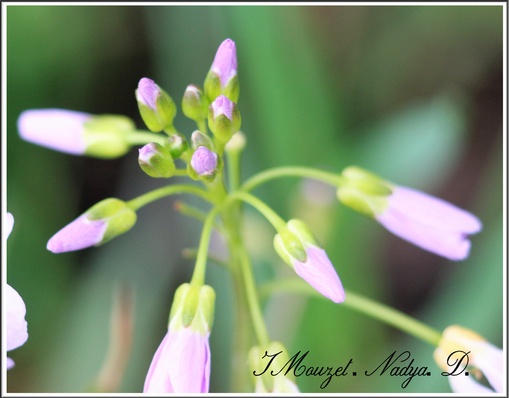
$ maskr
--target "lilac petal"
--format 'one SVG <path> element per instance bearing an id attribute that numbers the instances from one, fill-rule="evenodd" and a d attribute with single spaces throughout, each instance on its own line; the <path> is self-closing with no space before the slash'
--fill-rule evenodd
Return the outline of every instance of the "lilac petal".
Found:
<path id="1" fill-rule="evenodd" d="M 157 97 L 160 91 L 158 86 L 156 85 L 154 81 L 148 78 L 142 78 L 138 85 L 138 99 L 142 101 L 148 107 L 155 111 L 156 109 L 156 103 Z"/>
<path id="2" fill-rule="evenodd" d="M 503 370 L 504 356 L 502 350 L 487 342 L 484 342 L 482 349 L 478 352 L 474 352 L 474 365 L 479 368 L 496 392 L 503 392 Z"/>
<path id="3" fill-rule="evenodd" d="M 217 51 L 211 68 L 219 77 L 223 87 L 227 85 L 228 81 L 237 74 L 237 62 L 236 47 L 234 42 L 231 39 L 227 39 L 222 42 Z"/>
<path id="4" fill-rule="evenodd" d="M 13 215 L 10 213 L 6 213 L 5 223 L 6 227 L 6 239 L 9 237 L 11 232 L 12 232 L 14 221 Z"/>
<path id="5" fill-rule="evenodd" d="M 470 375 L 466 377 L 463 373 L 456 376 L 448 376 L 449 382 L 451 388 L 454 393 L 482 394 L 493 394 L 494 391 L 484 386 L 475 380 L 474 376 Z"/>
<path id="6" fill-rule="evenodd" d="M 78 250 L 96 245 L 102 241 L 105 232 L 107 228 L 107 224 L 101 220 L 89 220 L 86 215 L 82 215 L 56 233 L 47 243 L 47 249 L 55 253 L 65 252 Z"/>
<path id="7" fill-rule="evenodd" d="M 14 367 L 15 363 L 14 362 L 11 358 L 7 357 L 6 364 L 6 369 L 8 370 Z"/>
<path id="8" fill-rule="evenodd" d="M 293 261 L 293 265 L 296 273 L 303 279 L 319 292 L 326 297 L 337 303 L 344 301 L 345 297 L 344 289 L 338 276 L 332 264 L 328 258 L 324 250 L 314 246 L 308 246 L 306 249 L 307 259 L 305 264 L 295 259 Z"/>
<path id="9" fill-rule="evenodd" d="M 83 135 L 83 125 L 91 116 L 90 114 L 62 109 L 43 109 L 39 110 L 28 110 L 23 112 L 18 119 L 18 129 L 21 137 L 25 140 L 44 147 L 67 153 L 78 155 L 84 154 L 86 149 L 86 144 Z"/>
<path id="10" fill-rule="evenodd" d="M 184 328 L 179 330 L 167 333 L 155 354 L 150 367 L 145 381 L 144 392 L 155 393 L 206 393 L 209 389 L 210 365 L 210 352 L 208 336 L 204 336 L 199 333 L 188 328 Z"/>
<path id="11" fill-rule="evenodd" d="M 169 345 L 173 335 L 168 332 L 165 336 L 154 355 L 144 383 L 144 393 L 173 393 L 174 391 L 171 385 L 169 375 L 163 360 L 168 358 Z"/>
<path id="12" fill-rule="evenodd" d="M 468 256 L 470 248 L 470 242 L 467 238 L 467 234 L 478 232 L 482 227 L 480 221 L 472 214 L 442 200 L 412 189 L 401 187 L 397 187 L 389 198 L 389 206 L 387 211 L 375 217 L 384 227 L 396 235 L 424 249 L 453 260 L 462 260 Z"/>
<path id="13" fill-rule="evenodd" d="M 211 175 L 216 169 L 218 161 L 218 157 L 216 153 L 213 152 L 204 146 L 199 146 L 193 154 L 191 160 L 191 165 L 198 175 L 202 176 Z"/>
<path id="14" fill-rule="evenodd" d="M 219 95 L 214 101 L 211 105 L 213 111 L 213 115 L 214 119 L 221 115 L 225 115 L 229 120 L 232 120 L 233 110 L 234 103 L 230 99 L 223 95 Z"/>
<path id="15" fill-rule="evenodd" d="M 6 307 L 6 350 L 9 351 L 19 347 L 25 343 L 28 339 L 27 324 L 26 319 L 25 321 L 26 307 L 23 300 L 16 290 L 6 283 L 6 293 L 5 297 L 7 302 Z"/>

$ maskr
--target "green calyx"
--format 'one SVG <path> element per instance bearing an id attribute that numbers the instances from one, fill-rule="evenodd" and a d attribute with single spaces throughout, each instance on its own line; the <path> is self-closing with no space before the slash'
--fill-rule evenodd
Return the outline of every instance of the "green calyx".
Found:
<path id="1" fill-rule="evenodd" d="M 176 290 L 170 314 L 169 326 L 173 330 L 190 327 L 204 334 L 210 331 L 212 327 L 214 315 L 215 293 L 212 287 L 207 285 L 199 286 L 194 286 L 185 282 Z"/>
<path id="2" fill-rule="evenodd" d="M 136 91 L 137 102 L 140 114 L 148 129 L 154 132 L 160 132 L 167 129 L 172 130 L 173 128 L 173 121 L 176 115 L 177 111 L 176 105 L 170 96 L 158 86 L 157 87 L 159 91 L 155 103 L 155 109 L 148 106 L 143 101 L 138 98 L 138 95 Z"/>
<path id="3" fill-rule="evenodd" d="M 363 214 L 373 217 L 384 212 L 388 206 L 388 198 L 392 193 L 392 185 L 388 182 L 377 176 L 356 166 L 352 166 L 345 169 L 341 175 L 341 184 L 338 188 L 336 194 L 341 203 Z"/>
<path id="4" fill-rule="evenodd" d="M 191 85 L 187 87 L 182 100 L 182 110 L 184 115 L 190 119 L 198 122 L 206 119 L 208 114 L 208 109 L 209 103 L 207 99 L 201 90 L 197 86 Z"/>
<path id="5" fill-rule="evenodd" d="M 140 154 L 138 158 L 138 162 L 142 170 L 148 175 L 155 178 L 168 178 L 173 176 L 176 168 L 172 156 L 167 148 L 157 143 L 150 143 L 140 150 Z"/>
<path id="6" fill-rule="evenodd" d="M 137 129 L 134 123 L 130 118 L 120 115 L 99 115 L 91 118 L 83 124 L 84 133 L 83 134 L 86 145 L 85 154 L 90 156 L 109 159 L 119 157 L 124 155 L 130 150 L 130 145 L 127 138 L 129 133 Z"/>
<path id="7" fill-rule="evenodd" d="M 88 219 L 93 221 L 98 220 L 105 222 L 107 227 L 102 240 L 100 244 L 105 243 L 113 238 L 126 232 L 132 228 L 136 222 L 137 217 L 136 212 L 129 207 L 124 201 L 116 198 L 107 198 L 94 205 L 86 212 L 86 216 Z"/>

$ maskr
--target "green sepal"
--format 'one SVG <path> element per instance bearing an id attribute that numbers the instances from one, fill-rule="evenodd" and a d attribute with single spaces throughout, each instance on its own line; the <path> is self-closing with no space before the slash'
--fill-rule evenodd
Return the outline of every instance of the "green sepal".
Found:
<path id="1" fill-rule="evenodd" d="M 131 229 L 136 222 L 137 218 L 136 212 L 129 207 L 124 201 L 116 198 L 108 198 L 99 202 L 86 211 L 86 217 L 90 220 L 100 220 L 108 224 L 102 240 L 97 246 L 104 244 L 115 237 L 124 233 Z"/>
<path id="2" fill-rule="evenodd" d="M 90 156 L 107 159 L 120 157 L 126 154 L 131 147 L 127 138 L 129 133 L 137 129 L 134 123 L 129 117 L 121 115 L 101 115 L 94 116 L 85 122 L 83 128 L 83 135 L 86 146 L 85 154 Z"/>
<path id="3" fill-rule="evenodd" d="M 187 87 L 182 100 L 182 110 L 184 115 L 190 119 L 198 122 L 206 119 L 208 115 L 208 109 L 209 103 L 207 99 L 201 90 L 197 87 L 192 85 Z"/>

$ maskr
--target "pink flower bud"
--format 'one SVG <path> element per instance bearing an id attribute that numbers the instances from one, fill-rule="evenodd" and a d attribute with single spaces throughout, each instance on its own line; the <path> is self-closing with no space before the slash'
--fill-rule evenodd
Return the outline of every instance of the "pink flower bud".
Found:
<path id="1" fill-rule="evenodd" d="M 222 86 L 225 87 L 230 79 L 237 74 L 237 60 L 236 47 L 235 42 L 230 39 L 227 39 L 222 42 L 217 51 L 212 65 L 211 70 L 219 76 Z"/>
<path id="2" fill-rule="evenodd" d="M 208 176 L 212 175 L 217 171 L 218 159 L 218 155 L 206 147 L 204 146 L 199 146 L 193 154 L 191 160 L 191 165 L 194 170 L 198 176 Z"/>
<path id="3" fill-rule="evenodd" d="M 156 101 L 159 94 L 160 90 L 159 86 L 152 80 L 148 78 L 143 78 L 139 81 L 137 94 L 138 100 L 142 102 L 148 107 L 155 111 L 156 111 Z"/>

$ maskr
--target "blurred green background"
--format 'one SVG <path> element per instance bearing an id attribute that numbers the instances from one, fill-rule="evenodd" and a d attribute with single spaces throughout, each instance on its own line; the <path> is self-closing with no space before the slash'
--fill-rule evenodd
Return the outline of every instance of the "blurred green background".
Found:
<path id="1" fill-rule="evenodd" d="M 286 218 L 299 217 L 309 222 L 331 258 L 345 287 L 417 317 L 440 330 L 454 323 L 474 329 L 497 346 L 503 347 L 503 268 L 503 20 L 505 12 L 502 6 L 135 6 L 7 6 L 7 132 L 7 209 L 16 219 L 8 244 L 8 282 L 23 296 L 27 307 L 29 342 L 9 354 L 17 363 L 7 376 L 8 392 L 86 393 L 105 361 L 114 293 L 120 283 L 132 288 L 134 303 L 134 340 L 126 370 L 116 392 L 141 392 L 150 361 L 164 334 L 175 287 L 190 279 L 194 262 L 182 257 L 182 249 L 197 246 L 201 224 L 174 211 L 171 198 L 141 208 L 137 225 L 128 233 L 99 248 L 56 255 L 46 250 L 46 242 L 54 233 L 98 201 L 107 197 L 130 199 L 165 183 L 146 176 L 137 165 L 137 148 L 121 159 L 110 161 L 68 156 L 20 140 L 15 122 L 23 110 L 33 108 L 63 108 L 95 113 L 118 113 L 130 116 L 142 127 L 133 93 L 141 76 L 152 78 L 179 103 L 187 84 L 202 84 L 219 44 L 228 37 L 236 41 L 241 89 L 239 105 L 248 142 L 242 170 L 245 178 L 265 168 L 286 165 L 305 165 L 338 172 L 351 163 L 364 167 L 396 183 L 424 190 L 477 214 L 483 222 L 483 232 L 473 237 L 470 258 L 455 264 L 397 239 L 372 221 L 337 204 L 332 190 L 322 185 L 302 185 L 296 178 L 268 184 L 255 191 Z M 451 391 L 432 358 L 433 347 L 337 304 L 281 293 L 264 302 L 271 336 L 283 342 L 291 353 L 309 350 L 308 365 L 341 366 L 352 358 L 357 369 L 373 369 L 394 350 L 411 350 L 416 366 L 428 366 L 434 377 L 414 378 L 407 388 L 401 389 L 402 378 L 385 376 L 337 377 L 321 391 L 322 378 L 301 376 L 297 382 L 302 392 L 401 393 Z M 211 392 L 229 392 L 231 383 L 231 341 L 235 333 L 231 280 L 224 270 L 211 263 L 206 276 L 217 293 L 216 319 L 211 338 L 212 361 Z M 289 274 L 289 270 L 273 252 L 271 228 L 257 213 L 247 212 L 246 233 L 258 281 Z M 188 137 L 195 127 L 179 113 L 175 126 Z"/>

